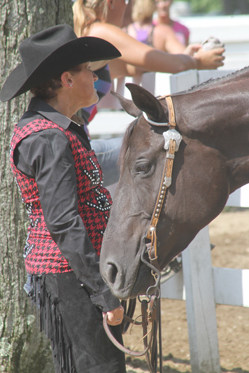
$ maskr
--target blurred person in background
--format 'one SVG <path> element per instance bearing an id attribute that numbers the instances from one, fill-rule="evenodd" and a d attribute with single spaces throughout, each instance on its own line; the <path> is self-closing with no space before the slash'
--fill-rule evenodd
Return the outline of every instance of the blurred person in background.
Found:
<path id="1" fill-rule="evenodd" d="M 154 27 L 153 20 L 153 16 L 156 9 L 155 0 L 134 0 L 131 14 L 132 22 L 126 27 L 123 28 L 124 31 L 137 40 L 148 45 L 153 45 L 153 33 Z"/>
<path id="2" fill-rule="evenodd" d="M 193 57 L 185 54 L 168 54 L 138 41 L 126 33 L 121 29 L 123 22 L 124 13 L 129 0 L 76 0 L 73 5 L 74 21 L 74 29 L 77 36 L 93 36 L 102 38 L 113 44 L 121 52 L 121 57 L 108 63 L 108 61 L 101 61 L 91 64 L 92 69 L 98 77 L 102 85 L 101 88 L 105 95 L 111 87 L 111 79 L 129 76 L 135 76 L 149 71 L 156 72 L 176 73 L 191 69 L 215 69 L 223 65 L 224 55 L 224 48 L 219 48 L 206 52 L 199 50 Z M 90 118 L 97 105 L 94 105 L 90 108 L 84 108 Z"/>
<path id="3" fill-rule="evenodd" d="M 182 45 L 186 47 L 189 43 L 189 38 L 190 32 L 188 28 L 184 25 L 179 22 L 174 20 L 170 18 L 170 8 L 173 2 L 173 0 L 155 0 L 156 5 L 157 19 L 156 17 L 155 22 L 156 26 L 158 24 L 170 26 L 173 30 L 174 31 L 177 38 Z"/>
<path id="4" fill-rule="evenodd" d="M 201 44 L 192 44 L 187 47 L 180 42 L 171 26 L 164 24 L 154 24 L 153 19 L 154 14 L 157 8 L 155 0 L 134 0 L 132 11 L 132 18 L 133 22 L 122 29 L 137 40 L 144 43 L 148 45 L 154 46 L 155 48 L 165 52 L 174 54 L 183 53 L 192 56 L 201 48 Z"/>

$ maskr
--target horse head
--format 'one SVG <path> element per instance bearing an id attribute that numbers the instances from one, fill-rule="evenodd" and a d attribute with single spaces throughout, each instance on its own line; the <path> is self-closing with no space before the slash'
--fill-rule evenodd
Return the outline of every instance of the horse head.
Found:
<path id="1" fill-rule="evenodd" d="M 126 84 L 132 95 L 132 101 L 117 95 L 123 108 L 131 115 L 136 117 L 127 130 L 124 137 L 120 158 L 121 175 L 116 190 L 108 224 L 104 236 L 100 259 L 100 268 L 102 276 L 112 291 L 118 298 L 125 299 L 134 297 L 140 294 L 145 294 L 148 287 L 154 284 L 154 278 L 149 267 L 141 259 L 142 253 L 146 252 L 146 235 L 148 231 L 156 202 L 165 162 L 164 133 L 168 132 L 168 109 L 164 98 L 156 98 L 142 87 L 132 84 Z M 178 254 L 187 247 L 197 233 L 221 212 L 232 189 L 230 182 L 226 156 L 215 145 L 212 134 L 213 128 L 211 124 L 206 136 L 198 136 L 198 131 L 189 125 L 188 112 L 191 112 L 187 95 L 185 99 L 172 97 L 175 107 L 177 131 L 181 133 L 182 139 L 179 149 L 175 156 L 171 184 L 167 190 L 157 226 L 157 248 L 159 268 L 161 270 Z M 184 114 L 180 108 L 187 107 Z M 197 123 L 203 118 L 196 118 Z M 206 143 L 209 135 L 210 144 Z M 148 254 L 145 254 L 147 260 L 149 261 Z"/>

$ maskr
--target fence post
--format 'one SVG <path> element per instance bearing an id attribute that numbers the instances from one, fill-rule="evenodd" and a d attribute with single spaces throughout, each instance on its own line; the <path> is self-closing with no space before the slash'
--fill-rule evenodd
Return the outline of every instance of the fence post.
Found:
<path id="1" fill-rule="evenodd" d="M 183 275 L 186 294 L 186 307 L 188 327 L 190 353 L 192 373 L 220 373 L 220 368 L 218 340 L 214 291 L 209 234 L 208 226 L 200 231 L 196 237 L 190 244 L 187 249 L 182 252 L 183 268 Z"/>

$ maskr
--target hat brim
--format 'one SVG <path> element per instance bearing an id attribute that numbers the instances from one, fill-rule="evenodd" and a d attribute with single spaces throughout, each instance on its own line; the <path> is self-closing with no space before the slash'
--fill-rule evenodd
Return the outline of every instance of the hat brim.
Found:
<path id="1" fill-rule="evenodd" d="M 0 93 L 0 99 L 4 102 L 16 97 L 43 83 L 65 71 L 69 70 L 69 69 L 82 63 L 99 61 L 104 60 L 110 60 L 121 56 L 119 50 L 110 43 L 100 38 L 92 37 L 81 37 L 70 41 L 59 47 L 36 67 L 28 77 L 23 64 L 21 62 L 10 74 L 4 84 Z"/>

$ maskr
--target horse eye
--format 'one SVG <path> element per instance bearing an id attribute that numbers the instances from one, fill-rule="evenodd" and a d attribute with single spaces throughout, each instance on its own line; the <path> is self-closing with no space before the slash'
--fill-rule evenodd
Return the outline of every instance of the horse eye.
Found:
<path id="1" fill-rule="evenodd" d="M 136 172 L 139 173 L 148 173 L 151 168 L 151 164 L 139 164 L 141 165 L 137 165 L 136 168 Z"/>

